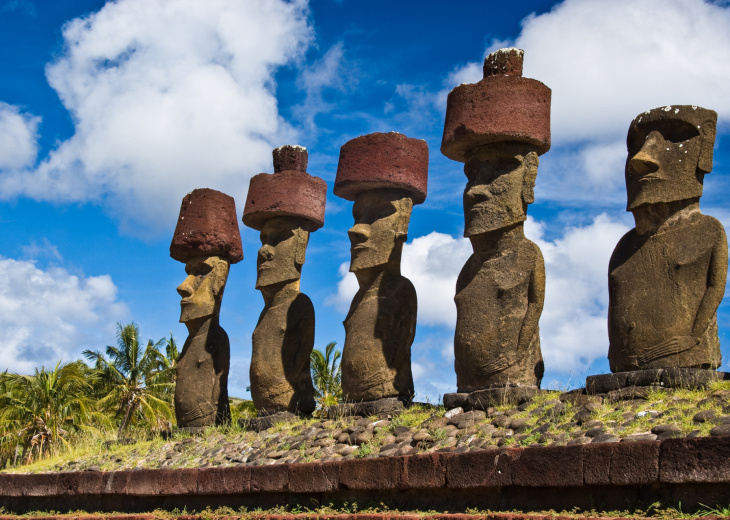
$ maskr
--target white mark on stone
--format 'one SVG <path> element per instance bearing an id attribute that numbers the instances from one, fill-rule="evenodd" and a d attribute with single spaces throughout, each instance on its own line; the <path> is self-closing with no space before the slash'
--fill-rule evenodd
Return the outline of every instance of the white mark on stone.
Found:
<path id="1" fill-rule="evenodd" d="M 669 112 L 667 111 L 671 111 L 672 107 L 670 106 L 666 106 L 663 110 Z"/>
<path id="2" fill-rule="evenodd" d="M 679 111 L 678 107 L 676 110 L 675 108 L 675 113 L 676 115 Z"/>
<path id="3" fill-rule="evenodd" d="M 696 105 L 692 105 L 692 109 L 695 110 L 698 108 Z"/>

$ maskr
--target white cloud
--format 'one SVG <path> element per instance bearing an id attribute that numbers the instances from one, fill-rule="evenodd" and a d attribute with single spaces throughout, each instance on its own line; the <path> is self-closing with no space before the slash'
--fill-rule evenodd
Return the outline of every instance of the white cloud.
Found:
<path id="1" fill-rule="evenodd" d="M 357 280 L 354 274 L 349 271 L 349 262 L 341 264 L 338 269 L 338 274 L 340 278 L 337 284 L 337 292 L 327 297 L 325 303 L 336 308 L 341 313 L 346 314 L 350 307 L 351 302 L 359 288 Z"/>
<path id="2" fill-rule="evenodd" d="M 545 14 L 527 17 L 514 45 L 525 50 L 524 76 L 541 80 L 552 89 L 552 131 L 554 144 L 597 139 L 624 139 L 630 122 L 640 112 L 659 106 L 675 104 L 695 104 L 716 110 L 726 120 L 730 115 L 730 99 L 727 95 L 727 86 L 730 82 L 730 70 L 722 64 L 730 63 L 730 8 L 699 0 L 613 0 L 609 10 L 600 0 L 566 0 Z"/>
<path id="3" fill-rule="evenodd" d="M 29 373 L 37 366 L 53 366 L 58 360 L 69 361 L 78 359 L 84 349 L 102 349 L 114 339 L 115 322 L 125 319 L 129 313 L 127 307 L 117 300 L 117 289 L 110 276 L 106 275 L 85 277 L 73 275 L 63 268 L 55 267 L 44 270 L 37 267 L 34 262 L 14 260 L 0 257 L 0 357 L 3 361 L 0 371 L 8 369 L 12 372 Z"/>
<path id="4" fill-rule="evenodd" d="M 473 251 L 469 240 L 464 238 L 455 238 L 446 234 L 433 232 L 428 235 L 417 238 L 404 246 L 402 258 L 402 272 L 415 286 L 418 298 L 418 323 L 422 325 L 442 325 L 454 328 L 456 321 L 456 308 L 453 300 L 457 277 L 462 267 Z"/>
<path id="5" fill-rule="evenodd" d="M 37 130 L 41 119 L 21 112 L 19 108 L 0 102 L 0 170 L 13 170 L 31 166 L 35 161 L 37 153 Z"/>
<path id="6" fill-rule="evenodd" d="M 721 133 L 730 119 L 730 98 L 727 94 L 727 86 L 730 82 L 730 69 L 721 64 L 730 63 L 730 6 L 699 0 L 614 0 L 609 10 L 601 0 L 566 0 L 540 16 L 531 15 L 523 20 L 521 32 L 514 41 L 494 41 L 487 49 L 487 54 L 501 47 L 514 46 L 525 50 L 524 76 L 540 80 L 552 89 L 551 124 L 552 150 L 541 159 L 541 173 L 537 188 L 539 200 L 553 200 L 568 204 L 592 202 L 613 205 L 624 202 L 623 170 L 626 157 L 625 139 L 629 124 L 638 113 L 655 107 L 676 104 L 700 105 L 718 111 Z M 450 73 L 444 82 L 448 89 L 439 93 L 445 101 L 445 94 L 461 82 L 472 83 L 481 80 L 481 61 L 459 67 Z"/>
<path id="7" fill-rule="evenodd" d="M 71 21 L 63 28 L 64 50 L 57 60 L 47 66 L 47 78 L 75 122 L 75 134 L 50 153 L 37 169 L 26 172 L 4 172 L 0 179 L 0 188 L 5 198 L 24 195 L 43 200 L 70 201 L 101 201 L 127 225 L 159 231 L 173 226 L 182 195 L 197 187 L 209 187 L 225 191 L 243 201 L 250 176 L 269 166 L 271 149 L 295 138 L 295 131 L 279 116 L 275 92 L 274 69 L 301 57 L 312 40 L 312 29 L 307 23 L 308 8 L 305 0 L 284 1 L 186 0 L 122 0 L 108 3 L 97 12 Z"/>
<path id="8" fill-rule="evenodd" d="M 529 218 L 526 227 L 526 235 L 540 246 L 545 260 L 546 272 L 546 291 L 544 307 L 540 322 L 541 346 L 547 370 L 564 373 L 577 372 L 585 369 L 594 360 L 606 356 L 608 351 L 607 318 L 608 290 L 608 263 L 612 252 L 619 239 L 629 228 L 601 213 L 589 226 L 567 228 L 562 237 L 552 241 L 542 240 L 544 225 Z"/>
<path id="9" fill-rule="evenodd" d="M 336 106 L 324 100 L 324 91 L 330 87 L 340 91 L 344 91 L 356 82 L 356 74 L 343 74 L 344 48 L 343 41 L 334 45 L 318 60 L 309 65 L 304 67 L 296 83 L 306 94 L 305 100 L 300 104 L 293 107 L 293 114 L 311 131 L 316 130 L 315 119 L 318 114 L 329 112 Z"/>

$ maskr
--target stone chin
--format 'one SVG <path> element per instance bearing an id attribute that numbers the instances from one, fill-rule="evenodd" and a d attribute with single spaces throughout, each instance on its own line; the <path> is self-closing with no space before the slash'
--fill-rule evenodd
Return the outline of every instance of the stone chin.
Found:
<path id="1" fill-rule="evenodd" d="M 257 272 L 257 279 L 255 288 L 259 289 L 279 284 L 289 283 L 300 279 L 301 274 L 293 265 L 288 268 L 283 270 L 279 268 L 275 268 L 267 266 L 259 266 Z"/>
<path id="2" fill-rule="evenodd" d="M 649 178 L 643 177 L 637 179 L 630 175 L 627 175 L 627 211 L 633 211 L 645 205 L 675 202 L 677 201 L 698 198 L 702 197 L 703 191 L 703 185 L 698 182 L 687 182 L 682 186 L 670 179 L 666 179 L 658 176 Z"/>
<path id="3" fill-rule="evenodd" d="M 486 207 L 479 207 L 482 205 L 470 208 L 465 214 L 465 224 L 464 237 L 470 237 L 506 228 L 512 225 L 526 221 L 526 215 L 523 211 L 515 212 L 510 211 L 495 215 Z"/>

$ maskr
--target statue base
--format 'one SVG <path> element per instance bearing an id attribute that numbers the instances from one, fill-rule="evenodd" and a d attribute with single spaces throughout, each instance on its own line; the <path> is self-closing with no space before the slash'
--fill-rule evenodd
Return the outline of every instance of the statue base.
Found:
<path id="1" fill-rule="evenodd" d="M 456 393 L 444 394 L 443 399 L 444 407 L 448 410 L 460 407 L 466 411 L 477 410 L 486 410 L 490 407 L 502 405 L 519 405 L 529 401 L 545 391 L 536 386 L 501 386 L 497 387 L 478 390 L 468 393 Z"/>
<path id="2" fill-rule="evenodd" d="M 348 416 L 361 416 L 365 417 L 383 414 L 390 414 L 402 412 L 407 407 L 411 405 L 411 400 L 397 397 L 392 397 L 388 398 L 384 398 L 373 401 L 365 401 L 354 403 L 344 403 L 327 407 L 327 418 L 338 418 Z"/>
<path id="3" fill-rule="evenodd" d="M 683 388 L 687 389 L 706 388 L 712 381 L 730 381 L 730 373 L 720 372 L 713 370 L 693 368 L 663 368 L 661 369 L 649 369 L 588 376 L 586 380 L 586 394 L 602 394 L 635 387 Z"/>
<path id="4" fill-rule="evenodd" d="M 286 411 L 269 414 L 261 414 L 257 417 L 249 418 L 243 418 L 238 420 L 239 426 L 247 430 L 259 432 L 266 430 L 278 423 L 298 420 L 302 416 Z"/>

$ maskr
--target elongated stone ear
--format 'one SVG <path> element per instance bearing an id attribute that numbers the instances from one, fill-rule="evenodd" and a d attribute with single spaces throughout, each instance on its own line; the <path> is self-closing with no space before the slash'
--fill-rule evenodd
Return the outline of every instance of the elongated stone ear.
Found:
<path id="1" fill-rule="evenodd" d="M 229 271 L 229 262 L 222 258 L 218 258 L 218 259 L 210 274 L 213 278 L 211 285 L 213 291 L 214 297 L 218 298 L 222 292 L 226 284 Z"/>
<path id="2" fill-rule="evenodd" d="M 712 171 L 713 163 L 713 151 L 716 135 L 716 123 L 712 120 L 706 120 L 701 126 L 700 132 L 702 140 L 698 164 L 698 169 L 704 173 L 709 173 Z"/>
<path id="3" fill-rule="evenodd" d="M 531 204 L 535 201 L 534 188 L 538 171 L 539 158 L 536 152 L 530 152 L 523 158 L 523 163 L 525 167 L 525 173 L 523 182 L 522 193 L 523 200 L 525 204 Z"/>
<path id="4" fill-rule="evenodd" d="M 309 237 L 309 232 L 300 228 L 294 230 L 295 239 L 296 237 L 297 248 L 295 256 L 295 262 L 298 266 L 302 266 L 305 262 L 305 258 Z"/>

